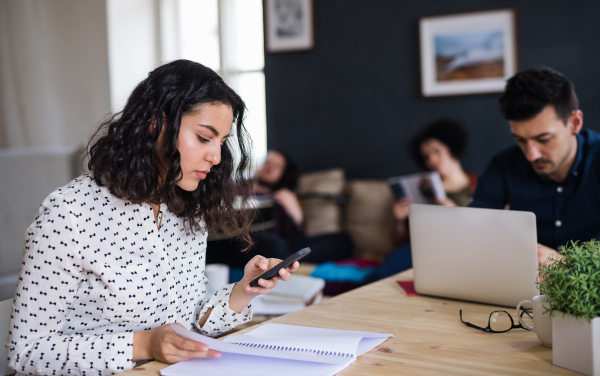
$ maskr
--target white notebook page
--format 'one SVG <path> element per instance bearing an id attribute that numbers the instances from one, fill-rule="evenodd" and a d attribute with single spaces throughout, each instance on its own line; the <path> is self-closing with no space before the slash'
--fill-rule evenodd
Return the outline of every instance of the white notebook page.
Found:
<path id="1" fill-rule="evenodd" d="M 342 364 L 329 364 L 272 358 L 230 353 L 222 353 L 222 358 L 200 358 L 175 364 L 161 370 L 161 376 L 191 376 L 195 375 L 204 376 L 223 376 L 227 375 L 250 376 L 331 376 L 336 375 L 353 364 L 356 359 L 348 359 L 346 363 Z"/>
<path id="2" fill-rule="evenodd" d="M 236 342 L 238 338 L 246 336 L 256 336 L 274 338 L 278 337 L 289 338 L 293 338 L 310 337 L 314 338 L 325 337 L 323 338 L 334 337 L 359 338 L 358 346 L 352 352 L 354 356 L 358 356 L 362 355 L 381 343 L 386 339 L 393 336 L 391 334 L 368 332 L 344 330 L 310 327 L 281 324 L 265 324 L 241 336 L 232 335 L 222 340 L 226 342 Z M 341 339 L 337 341 L 340 345 L 344 342 Z"/>
<path id="3" fill-rule="evenodd" d="M 178 335 L 192 340 L 206 344 L 211 349 L 223 352 L 242 354 L 266 357 L 301 360 L 315 362 L 334 364 L 341 364 L 346 362 L 348 358 L 312 353 L 314 352 L 297 352 L 277 350 L 268 349 L 252 348 L 222 341 L 193 332 L 176 325 L 170 324 Z"/>
<path id="4" fill-rule="evenodd" d="M 247 335 L 227 337 L 224 341 L 253 348 L 260 348 L 287 351 L 304 352 L 311 352 L 320 355 L 329 355 L 347 357 L 351 358 L 356 356 L 356 353 L 361 337 L 350 337 L 338 336 L 334 337 L 304 336 L 299 337 L 283 336 L 270 336 L 268 337 Z"/>
<path id="5" fill-rule="evenodd" d="M 338 374 L 356 361 L 356 357 L 370 350 L 392 335 L 388 334 L 327 329 L 277 324 L 265 324 L 244 335 L 233 335 L 221 341 L 194 333 L 177 326 L 172 326 L 179 335 L 207 344 L 212 349 L 222 351 L 222 358 L 202 358 L 178 363 L 161 370 L 162 376 L 190 376 L 195 375 L 212 376 L 223 375 L 266 376 L 271 375 L 302 376 L 330 376 Z M 339 356 L 316 354 L 321 351 L 344 354 Z M 279 351 L 261 347 L 261 346 L 280 348 Z M 286 347 L 306 351 L 292 350 L 281 350 Z M 259 341 L 255 347 L 248 347 L 253 342 Z M 307 346 L 308 352 L 303 346 Z M 349 357 L 347 352 L 351 352 Z"/>

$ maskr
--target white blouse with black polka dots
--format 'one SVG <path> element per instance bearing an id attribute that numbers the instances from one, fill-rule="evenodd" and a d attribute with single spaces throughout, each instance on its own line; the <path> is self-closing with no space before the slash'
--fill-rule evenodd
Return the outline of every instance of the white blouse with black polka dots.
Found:
<path id="1" fill-rule="evenodd" d="M 177 322 L 208 335 L 216 335 L 250 320 L 252 315 L 250 305 L 239 314 L 229 308 L 228 303 L 233 284 L 225 286 L 211 297 L 207 296 L 205 274 L 206 234 L 186 234 L 182 221 L 161 204 L 162 225 L 159 231 L 149 204 L 135 204 L 114 197 L 106 187 L 99 186 L 90 175 L 83 175 L 65 186 L 54 191 L 43 202 L 35 219 L 26 232 L 23 261 L 14 302 L 7 346 L 10 366 L 20 374 L 59 375 L 109 375 L 132 368 L 133 333 L 169 323 Z M 212 307 L 212 312 L 203 327 L 198 327 L 198 321 Z"/>

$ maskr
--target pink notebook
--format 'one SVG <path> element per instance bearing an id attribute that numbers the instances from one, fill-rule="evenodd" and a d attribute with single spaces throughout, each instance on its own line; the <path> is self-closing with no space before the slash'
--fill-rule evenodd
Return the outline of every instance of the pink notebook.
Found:
<path id="1" fill-rule="evenodd" d="M 397 284 L 406 292 L 407 296 L 417 296 L 418 294 L 415 290 L 414 285 L 414 281 L 396 281 Z"/>

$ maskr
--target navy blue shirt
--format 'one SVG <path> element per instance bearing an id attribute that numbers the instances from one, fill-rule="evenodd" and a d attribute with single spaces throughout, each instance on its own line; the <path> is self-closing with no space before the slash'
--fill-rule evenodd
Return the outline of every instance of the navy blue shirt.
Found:
<path id="1" fill-rule="evenodd" d="M 518 146 L 512 146 L 496 153 L 480 178 L 470 206 L 483 208 L 502 209 L 508 204 L 511 210 L 530 211 L 536 215 L 538 242 L 556 250 L 573 240 L 586 241 L 593 239 L 600 239 L 600 134 L 589 130 L 583 130 L 577 136 L 577 152 L 575 161 L 567 178 L 561 183 L 543 177 L 536 173 Z"/>

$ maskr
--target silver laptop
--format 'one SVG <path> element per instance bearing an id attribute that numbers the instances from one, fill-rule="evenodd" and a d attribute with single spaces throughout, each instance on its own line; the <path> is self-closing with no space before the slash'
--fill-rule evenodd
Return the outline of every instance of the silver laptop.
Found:
<path id="1" fill-rule="evenodd" d="M 498 305 L 514 307 L 522 300 L 530 299 L 538 293 L 535 283 L 537 275 L 537 239 L 535 215 L 531 212 L 455 207 L 448 207 L 433 205 L 413 204 L 409 206 L 410 229 L 415 289 L 420 294 L 431 295 Z"/>

